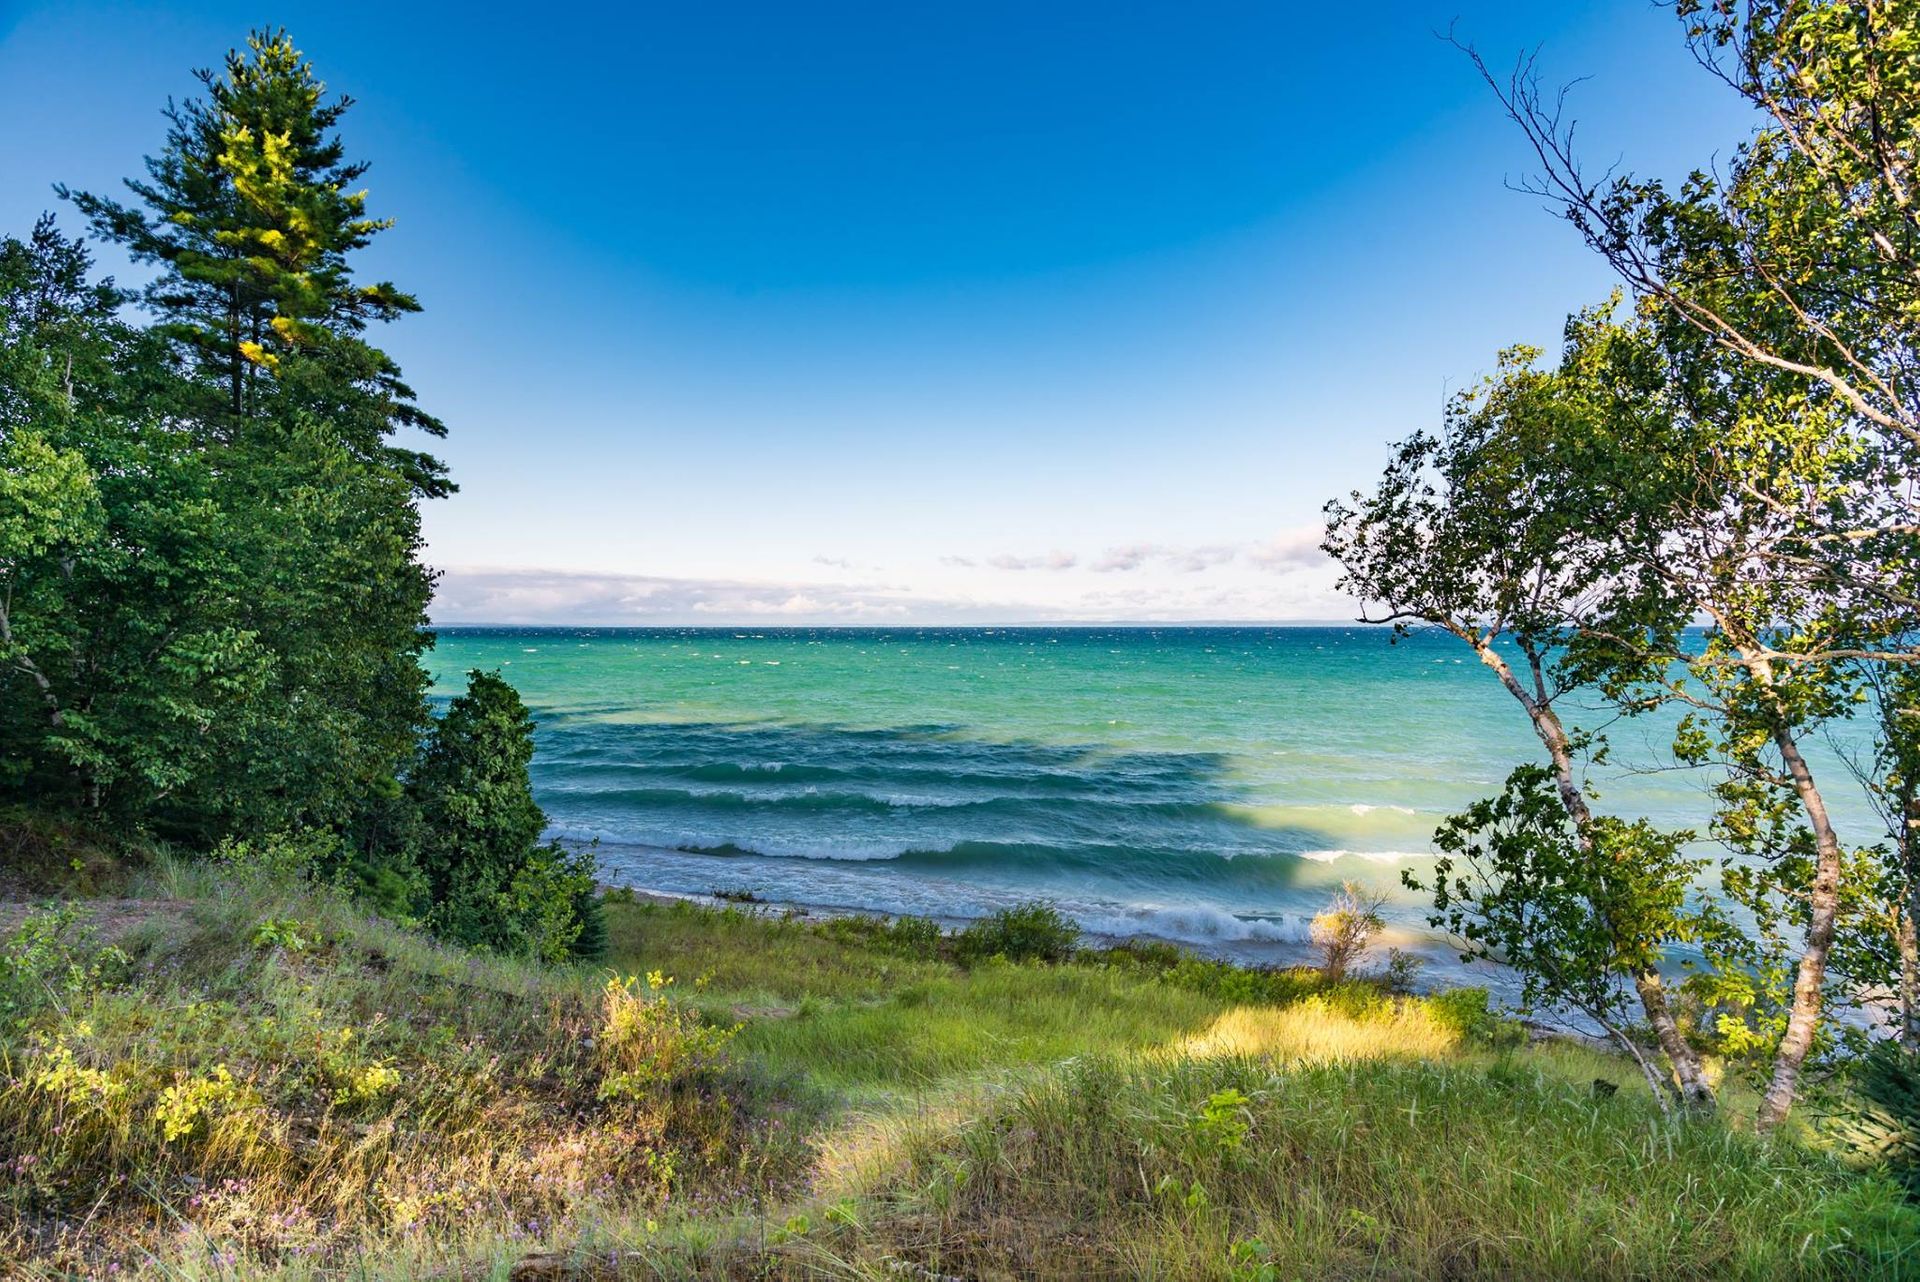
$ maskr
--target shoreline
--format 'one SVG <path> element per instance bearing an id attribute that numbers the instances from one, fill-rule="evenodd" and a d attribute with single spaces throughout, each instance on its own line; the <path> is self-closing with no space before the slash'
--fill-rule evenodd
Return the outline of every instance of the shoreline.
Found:
<path id="1" fill-rule="evenodd" d="M 602 893 L 617 892 L 643 904 L 665 906 L 684 904 L 711 911 L 735 909 L 754 914 L 813 924 L 847 917 L 888 921 L 919 915 L 936 923 L 944 934 L 955 934 L 981 918 L 932 916 L 891 912 L 879 909 L 741 896 L 720 886 L 709 892 L 681 892 L 601 880 L 598 884 Z M 1485 989 L 1492 1003 L 1525 1028 L 1530 1042 L 1566 1039 L 1588 1046 L 1611 1047 L 1611 1039 L 1592 1027 L 1582 1027 L 1578 1016 L 1547 1017 L 1538 1011 L 1522 1013 L 1512 999 L 1511 985 L 1502 983 L 1505 968 L 1487 967 L 1468 974 L 1443 974 L 1431 958 L 1424 956 L 1407 990 L 1408 995 L 1422 997 L 1464 989 Z M 1142 932 L 1119 934 L 1081 929 L 1081 946 L 1095 952 L 1141 943 L 1169 946 L 1193 957 L 1252 972 L 1319 967 L 1318 954 L 1310 943 L 1275 945 L 1275 959 L 1250 960 L 1222 948 L 1208 949 L 1191 941 Z M 1369 950 L 1353 973 L 1357 977 L 1378 976 L 1394 944 L 1384 940 Z"/>
<path id="2" fill-rule="evenodd" d="M 735 908 L 811 922 L 853 917 L 890 921 L 906 917 L 918 917 L 935 922 L 946 933 L 956 933 L 981 917 L 947 917 L 896 912 L 875 908 L 765 898 L 752 891 L 736 892 L 718 888 L 707 893 L 671 891 L 638 885 L 601 881 L 598 885 L 602 893 L 617 891 L 641 902 L 663 906 L 681 903 L 712 909 Z M 1136 942 L 1162 944 L 1201 957 L 1249 969 L 1277 968 L 1314 965 L 1312 945 L 1273 942 L 1274 951 L 1295 954 L 1292 958 L 1272 962 L 1252 961 L 1233 955 L 1223 947 L 1213 951 L 1193 941 L 1145 932 L 1123 934 L 1080 929 L 1080 938 L 1097 948 L 1113 948 Z"/>
<path id="3" fill-rule="evenodd" d="M 847 917 L 889 921 L 915 916 L 934 921 L 944 934 L 955 934 L 981 918 L 932 916 L 897 913 L 884 910 L 763 898 L 744 898 L 721 887 L 707 893 L 679 892 L 601 880 L 601 893 L 617 892 L 645 904 L 660 906 L 683 904 L 709 910 L 733 909 L 813 924 Z M 1079 936 L 1082 946 L 1094 952 L 1137 944 L 1165 945 L 1195 957 L 1250 971 L 1319 968 L 1318 954 L 1310 943 L 1275 945 L 1275 959 L 1250 960 L 1222 949 L 1207 949 L 1191 941 L 1143 932 L 1120 934 L 1082 929 Z M 1475 987 L 1485 989 L 1496 1003 L 1513 1010 L 1496 975 L 1489 971 L 1468 979 L 1452 980 L 1434 973 L 1437 968 L 1424 958 L 1409 989 L 1415 996 Z M 1536 1034 L 1571 1036 L 1590 1041 L 1591 1033 L 1528 1015 L 1520 1020 Z M 1370 949 L 1365 958 L 1376 971 L 1384 964 L 1391 944 L 1383 942 Z M 1355 974 L 1371 973 L 1364 965 Z"/>

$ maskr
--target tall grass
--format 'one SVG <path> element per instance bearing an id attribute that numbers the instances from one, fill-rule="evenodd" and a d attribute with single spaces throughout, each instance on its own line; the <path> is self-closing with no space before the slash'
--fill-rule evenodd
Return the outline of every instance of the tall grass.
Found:
<path id="1" fill-rule="evenodd" d="M 0 1031 L 0 1268 L 93 1271 L 149 1259 L 176 1259 L 212 1242 L 229 1261 L 274 1266 L 304 1259 L 351 1259 L 372 1248 L 479 1233 L 541 1241 L 586 1216 L 661 1206 L 684 1194 L 750 1201 L 798 1175 L 801 1153 L 775 1124 L 785 1106 L 725 1059 L 716 1033 L 647 988 L 449 949 L 367 917 L 332 893 L 279 880 L 234 876 L 193 888 L 194 871 L 169 888 L 216 891 L 193 901 L 185 924 L 123 937 L 124 978 L 67 988 Z"/>
<path id="2" fill-rule="evenodd" d="M 1920 1270 L 1920 1217 L 1886 1184 L 1861 1180 L 1832 1161 L 1789 1143 L 1769 1144 L 1713 1124 L 1665 1121 L 1644 1100 L 1604 1096 L 1515 1062 L 1493 1070 L 1391 1059 L 1282 1066 L 1264 1057 L 1231 1056 L 1190 1060 L 1079 1059 L 1001 1096 L 986 1115 L 955 1125 L 903 1129 L 895 1171 L 877 1187 L 813 1220 L 775 1253 L 774 1271 L 790 1276 L 1238 1278 L 1445 1277 L 1716 1279 L 1907 1277 Z"/>
<path id="3" fill-rule="evenodd" d="M 1895 1277 L 1920 1274 L 1920 1218 L 1889 1185 L 1786 1138 L 1763 1143 L 1713 1122 L 1666 1121 L 1622 1063 L 1571 1042 L 1530 1046 L 1472 990 L 1417 1000 L 1306 971 L 1246 971 L 1152 947 L 1079 952 L 1046 965 L 976 954 L 920 923 L 810 922 L 757 912 L 615 902 L 610 913 L 616 974 L 531 965 L 444 947 L 283 873 L 156 860 L 136 888 L 167 899 L 166 911 L 117 913 L 116 957 L 45 921 L 16 935 L 0 982 L 0 1275 L 219 1278 L 581 1277 L 928 1278 Z"/>

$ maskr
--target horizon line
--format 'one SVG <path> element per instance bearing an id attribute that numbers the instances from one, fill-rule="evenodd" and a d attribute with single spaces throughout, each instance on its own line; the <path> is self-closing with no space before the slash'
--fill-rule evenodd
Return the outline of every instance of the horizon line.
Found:
<path id="1" fill-rule="evenodd" d="M 434 621 L 426 625 L 429 630 L 474 629 L 503 630 L 558 629 L 649 630 L 667 629 L 789 631 L 804 630 L 891 631 L 907 629 L 982 630 L 1103 628 L 1126 627 L 1140 628 L 1303 627 L 1354 627 L 1377 628 L 1385 625 L 1354 619 L 1288 619 L 1134 620 L 1091 620 L 936 623 L 899 622 L 894 624 L 802 622 L 698 622 L 608 623 L 555 621 L 525 622 Z"/>

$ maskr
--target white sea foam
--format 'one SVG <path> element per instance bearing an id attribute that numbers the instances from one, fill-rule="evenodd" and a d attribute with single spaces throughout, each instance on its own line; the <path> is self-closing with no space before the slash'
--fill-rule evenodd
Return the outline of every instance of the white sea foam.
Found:
<path id="1" fill-rule="evenodd" d="M 1431 857 L 1427 852 L 1403 851 L 1370 851 L 1339 849 L 1299 851 L 1297 857 L 1313 861 L 1330 863 L 1342 859 L 1352 858 L 1370 862 L 1391 863 Z"/>
<path id="2" fill-rule="evenodd" d="M 1298 943 L 1309 938 L 1307 923 L 1241 917 L 1226 911 L 1204 906 L 1146 908 L 1112 911 L 1091 910 L 1071 913 L 1083 929 L 1096 934 L 1124 937 L 1142 935 L 1188 943 L 1230 943 L 1245 942 Z"/>

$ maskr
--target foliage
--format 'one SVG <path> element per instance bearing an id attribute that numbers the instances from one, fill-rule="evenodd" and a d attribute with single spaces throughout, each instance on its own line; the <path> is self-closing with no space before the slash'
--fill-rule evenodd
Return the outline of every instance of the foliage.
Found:
<path id="1" fill-rule="evenodd" d="M 1337 981 L 1345 977 L 1350 967 L 1364 956 L 1384 926 L 1381 910 L 1387 897 L 1350 880 L 1344 883 L 1326 909 L 1314 917 L 1311 924 L 1312 939 L 1322 956 L 1321 970 L 1329 980 Z"/>
<path id="2" fill-rule="evenodd" d="M 1852 1083 L 1858 1101 L 1839 1118 L 1841 1136 L 1857 1150 L 1888 1167 L 1916 1201 L 1920 1201 L 1920 1053 L 1891 1040 L 1878 1042 L 1852 1066 Z"/>
<path id="3" fill-rule="evenodd" d="M 141 827 L 203 847 L 231 835 L 358 827 L 359 812 L 408 764 L 425 721 L 424 626 L 433 575 L 419 563 L 419 496 L 446 492 L 436 461 L 384 443 L 397 428 L 438 430 L 363 330 L 418 306 L 389 285 L 355 282 L 349 260 L 383 224 L 368 218 L 334 127 L 342 116 L 284 34 L 260 35 L 202 80 L 206 95 L 169 108 L 170 134 L 127 205 L 82 194 L 73 198 L 96 232 L 157 270 L 140 297 L 155 324 L 141 328 L 120 315 L 131 295 L 93 277 L 87 253 L 43 217 L 28 240 L 0 240 L 0 490 L 13 499 L 0 526 L 1 789 L 124 831 Z"/>
<path id="4" fill-rule="evenodd" d="M 1522 765 L 1510 775 L 1503 793 L 1445 821 L 1434 836 L 1440 852 L 1429 881 L 1404 872 L 1408 887 L 1432 893 L 1435 912 L 1429 920 L 1462 942 L 1464 960 L 1498 960 L 1518 973 L 1527 1003 L 1540 1007 L 1571 1006 L 1610 1026 L 1617 1025 L 1630 998 L 1629 979 L 1657 962 L 1664 943 L 1690 937 L 1695 930 L 1686 908 L 1686 893 L 1699 863 L 1680 854 L 1688 834 L 1662 834 L 1645 823 L 1603 818 L 1593 821 L 1591 850 L 1581 848 L 1547 769 Z"/>
<path id="5" fill-rule="evenodd" d="M 99 235 L 122 244 L 135 259 L 161 268 L 142 299 L 192 361 L 196 386 L 218 397 L 202 400 L 203 412 L 224 435 L 277 409 L 281 385 L 319 392 L 345 414 L 334 420 L 358 460 L 404 473 L 412 487 L 427 496 L 447 493 L 441 464 L 427 456 L 384 446 L 381 439 L 404 426 L 444 436 L 444 427 L 417 408 L 394 363 L 359 337 L 369 324 L 420 310 L 418 302 L 389 282 L 357 283 L 348 258 L 392 224 L 365 215 L 366 192 L 356 186 L 368 166 L 348 160 L 335 128 L 351 104 L 345 97 L 327 101 L 324 85 L 284 31 L 255 31 L 243 51 L 230 51 L 221 70 L 197 72 L 206 96 L 167 106 L 167 146 L 147 163 L 147 177 L 126 182 L 136 204 L 65 190 Z"/>
<path id="6" fill-rule="evenodd" d="M 31 914 L 0 943 L 0 1045 L 33 1022 L 35 1016 L 48 1009 L 64 1009 L 76 999 L 110 983 L 123 972 L 129 960 L 118 948 L 99 946 L 81 923 L 79 912 L 70 904 L 57 904 Z"/>
<path id="7" fill-rule="evenodd" d="M 1512 1048 L 1525 1042 L 1525 1030 L 1518 1022 L 1495 1011 L 1491 1005 L 1489 993 L 1484 988 L 1462 987 L 1436 992 L 1423 999 L 1422 1005 L 1431 1016 L 1469 1042 L 1495 1048 Z"/>
<path id="8" fill-rule="evenodd" d="M 1644 543 L 1619 537 L 1649 510 L 1684 489 L 1669 461 L 1682 455 L 1661 432 L 1660 363 L 1637 330 L 1613 322 L 1618 299 L 1570 318 L 1559 366 L 1541 370 L 1538 350 L 1521 347 L 1502 352 L 1496 374 L 1452 400 L 1441 432 L 1418 432 L 1400 445 L 1373 493 L 1327 504 L 1326 550 L 1343 565 L 1342 585 L 1383 612 L 1365 616 L 1401 629 L 1419 621 L 1464 641 L 1529 718 L 1549 767 L 1509 782 L 1509 794 L 1442 828 L 1439 845 L 1466 859 L 1473 876 L 1452 885 L 1436 877 L 1436 923 L 1475 930 L 1467 945 L 1516 966 L 1533 987 L 1609 1021 L 1628 984 L 1672 1069 L 1678 1094 L 1691 1105 L 1710 1105 L 1713 1093 L 1695 1048 L 1681 1034 L 1659 966 L 1666 948 L 1681 939 L 1678 914 L 1627 910 L 1665 901 L 1683 874 L 1672 855 L 1680 840 L 1595 815 L 1583 763 L 1605 760 L 1610 750 L 1604 736 L 1566 725 L 1559 710 L 1578 692 L 1618 693 L 1623 671 L 1659 673 L 1659 663 L 1638 653 L 1622 661 L 1618 637 L 1653 632 L 1664 640 L 1684 629 L 1690 615 L 1668 595 L 1638 591 L 1645 580 L 1666 582 L 1644 563 Z M 1544 930 L 1578 937 L 1586 950 L 1566 975 L 1555 945 L 1529 943 L 1537 915 Z M 1469 841 L 1471 831 L 1518 820 L 1483 850 Z M 1610 619 L 1624 600 L 1644 608 L 1625 623 Z M 1632 844 L 1653 855 L 1642 880 Z M 1607 646 L 1589 646 L 1598 618 Z M 1562 874 L 1587 890 L 1565 895 Z M 1620 449 L 1622 435 L 1631 435 L 1640 449 Z"/>
<path id="9" fill-rule="evenodd" d="M 939 924 L 928 918 L 906 915 L 883 917 L 857 914 L 830 918 L 818 924 L 818 932 L 825 937 L 909 958 L 932 959 L 938 957 L 943 936 Z"/>
<path id="10" fill-rule="evenodd" d="M 725 1064 L 724 1051 L 731 1032 L 704 1024 L 698 1014 L 671 1001 L 665 993 L 673 981 L 657 972 L 650 972 L 643 988 L 638 977 L 609 977 L 604 989 L 605 1016 L 597 1046 L 603 1065 L 599 1096 L 603 1101 L 620 1100 L 645 1106 L 681 1087 L 711 1079 Z"/>
<path id="11" fill-rule="evenodd" d="M 596 927 L 597 893 L 592 853 L 539 842 L 547 820 L 532 796 L 527 770 L 533 751 L 533 721 L 515 689 L 495 673 L 471 672 L 467 691 L 454 699 L 435 727 L 408 779 L 408 789 L 419 814 L 418 865 L 425 879 L 428 921 L 437 931 L 456 941 L 558 961 L 604 946 L 604 929 Z"/>
<path id="12" fill-rule="evenodd" d="M 1617 664 L 1614 692 L 1630 708 L 1679 703 L 1693 714 L 1674 747 L 1680 761 L 1723 769 L 1715 833 L 1742 857 L 1719 887 L 1759 928 L 1711 938 L 1716 976 L 1752 1007 L 1745 1033 L 1774 1050 L 1761 1124 L 1777 1125 L 1792 1104 L 1804 1067 L 1832 1041 L 1827 1011 L 1838 990 L 1903 986 L 1910 1009 L 1920 958 L 1911 928 L 1912 862 L 1906 815 L 1880 851 L 1832 822 L 1824 781 L 1800 745 L 1856 706 L 1862 683 L 1886 694 L 1903 683 L 1885 679 L 1913 656 L 1917 522 L 1910 478 L 1920 451 L 1920 408 L 1909 388 L 1920 303 L 1910 190 L 1920 129 L 1920 15 L 1900 0 L 1744 0 L 1722 3 L 1682 0 L 1674 6 L 1697 62 L 1758 112 L 1756 129 L 1729 159 L 1669 184 L 1612 168 L 1597 179 L 1582 167 L 1563 96 L 1543 90 L 1529 58 L 1504 83 L 1472 56 L 1529 142 L 1542 170 L 1534 182 L 1633 291 L 1654 377 L 1627 399 L 1658 413 L 1612 413 L 1621 447 L 1656 485 L 1632 486 L 1616 536 L 1632 556 L 1605 618 L 1593 628 Z M 1868 790 L 1884 798 L 1900 766 L 1898 750 L 1872 763 Z M 1678 634 L 1697 615 L 1711 622 L 1704 646 L 1685 645 Z M 1915 715 L 1910 692 L 1897 696 L 1894 722 Z"/>
<path id="13" fill-rule="evenodd" d="M 1038 961 L 1057 962 L 1067 960 L 1078 946 L 1080 929 L 1051 902 L 1032 901 L 1001 910 L 969 925 L 956 938 L 956 953 L 962 961 L 975 962 L 998 957 L 1013 961 Z"/>

